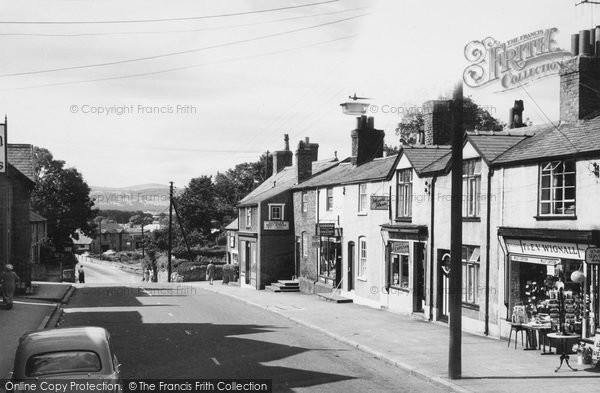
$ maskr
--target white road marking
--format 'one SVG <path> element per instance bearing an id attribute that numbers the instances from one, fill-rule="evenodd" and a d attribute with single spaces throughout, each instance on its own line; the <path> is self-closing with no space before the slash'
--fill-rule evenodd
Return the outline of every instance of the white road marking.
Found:
<path id="1" fill-rule="evenodd" d="M 147 295 L 150 296 L 154 296 L 144 288 L 142 287 L 140 287 L 141 291 L 142 292 Z"/>
<path id="2" fill-rule="evenodd" d="M 32 302 L 20 301 L 16 300 L 12 303 L 17 304 L 35 305 L 42 306 L 53 306 L 53 307 L 57 305 L 56 303 L 44 303 Z"/>
<path id="3" fill-rule="evenodd" d="M 218 366 L 219 366 L 221 365 L 219 361 L 215 358 L 213 358 L 215 357 L 211 358 L 214 363 Z"/>

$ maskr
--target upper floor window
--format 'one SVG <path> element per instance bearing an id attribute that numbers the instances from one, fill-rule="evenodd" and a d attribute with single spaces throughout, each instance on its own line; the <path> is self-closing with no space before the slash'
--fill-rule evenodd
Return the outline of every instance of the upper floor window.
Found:
<path id="1" fill-rule="evenodd" d="M 333 210 L 333 188 L 327 188 L 326 193 L 326 210 L 329 211 Z"/>
<path id="2" fill-rule="evenodd" d="M 360 238 L 359 239 L 359 248 L 358 271 L 358 277 L 364 278 L 366 274 L 367 262 L 367 245 L 366 238 L 362 237 Z"/>
<path id="3" fill-rule="evenodd" d="M 480 193 L 481 181 L 481 159 L 477 158 L 478 159 L 471 159 L 463 161 L 463 206 L 463 217 L 479 217 L 480 213 L 480 201 L 481 197 Z"/>
<path id="4" fill-rule="evenodd" d="M 308 193 L 305 191 L 303 191 L 301 195 L 301 206 L 302 212 L 307 212 L 308 210 Z"/>
<path id="5" fill-rule="evenodd" d="M 366 212 L 368 207 L 367 192 L 367 185 L 368 184 L 364 183 L 359 185 L 359 212 Z"/>
<path id="6" fill-rule="evenodd" d="M 246 228 L 250 228 L 252 225 L 252 211 L 251 207 L 247 207 L 246 210 Z"/>
<path id="7" fill-rule="evenodd" d="M 575 161 L 553 161 L 544 163 L 540 167 L 539 211 L 540 215 L 575 215 Z"/>
<path id="8" fill-rule="evenodd" d="M 283 220 L 284 215 L 283 212 L 284 204 L 269 204 L 269 220 Z"/>
<path id="9" fill-rule="evenodd" d="M 235 236 L 231 235 L 233 236 L 230 236 L 230 248 L 234 248 L 236 247 L 236 243 L 235 240 L 236 240 Z"/>
<path id="10" fill-rule="evenodd" d="M 412 169 L 404 169 L 399 171 L 398 170 L 397 181 L 397 197 L 396 216 L 399 217 L 408 218 L 412 216 Z"/>

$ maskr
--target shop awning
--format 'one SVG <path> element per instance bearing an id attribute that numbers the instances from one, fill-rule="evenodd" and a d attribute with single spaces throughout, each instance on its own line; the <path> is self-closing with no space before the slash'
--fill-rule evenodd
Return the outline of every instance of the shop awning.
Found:
<path id="1" fill-rule="evenodd" d="M 382 231 L 388 232 L 392 240 L 393 238 L 400 239 L 405 239 L 422 240 L 428 237 L 428 230 L 427 226 L 421 225 L 410 224 L 402 223 L 397 224 L 385 224 L 381 225 Z"/>
<path id="2" fill-rule="evenodd" d="M 498 235 L 506 238 L 529 239 L 533 239 L 564 242 L 583 243 L 593 245 L 600 245 L 600 230 L 575 230 L 528 228 L 504 227 L 498 227 Z"/>

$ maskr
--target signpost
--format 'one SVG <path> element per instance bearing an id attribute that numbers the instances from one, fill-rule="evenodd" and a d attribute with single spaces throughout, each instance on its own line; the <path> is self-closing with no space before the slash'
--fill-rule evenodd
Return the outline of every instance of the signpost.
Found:
<path id="1" fill-rule="evenodd" d="M 586 249 L 585 255 L 585 259 L 588 264 L 593 265 L 600 265 L 600 247 L 590 247 Z"/>

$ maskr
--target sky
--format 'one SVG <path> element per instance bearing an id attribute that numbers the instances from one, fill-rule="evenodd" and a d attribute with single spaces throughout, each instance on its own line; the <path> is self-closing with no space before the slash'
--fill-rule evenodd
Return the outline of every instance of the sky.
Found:
<path id="1" fill-rule="evenodd" d="M 8 143 L 27 143 L 49 149 L 55 157 L 78 169 L 90 186 L 122 187 L 148 183 L 186 185 L 195 177 L 223 172 L 241 162 L 256 161 L 263 152 L 283 149 L 283 134 L 289 134 L 292 151 L 305 136 L 319 144 L 319 159 L 350 155 L 350 133 L 356 122 L 339 107 L 353 94 L 370 98 L 369 114 L 375 117 L 375 126 L 385 131 L 387 144 L 398 145 L 394 131 L 403 114 L 421 106 L 424 101 L 448 96 L 470 62 L 464 57 L 467 43 L 490 37 L 502 42 L 539 30 L 557 27 L 557 45 L 569 51 L 571 34 L 600 24 L 600 5 L 580 4 L 570 0 L 488 1 L 320 0 L 138 1 L 48 0 L 0 1 L 0 114 L 8 117 Z M 559 120 L 558 75 L 532 81 L 523 87 L 506 91 L 497 83 L 477 88 L 465 86 L 464 93 L 506 123 L 509 109 L 517 98 L 525 101 L 524 117 L 536 125 Z"/>

